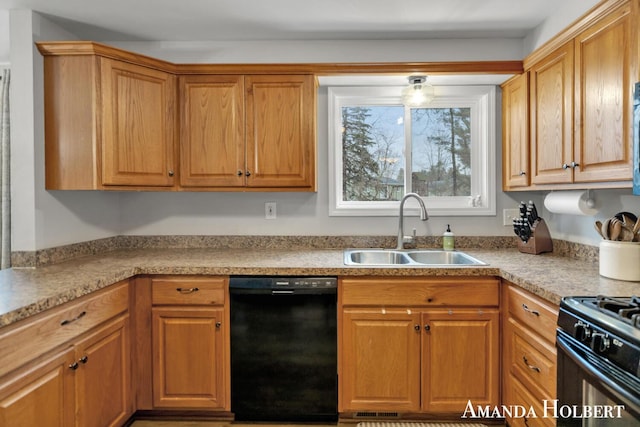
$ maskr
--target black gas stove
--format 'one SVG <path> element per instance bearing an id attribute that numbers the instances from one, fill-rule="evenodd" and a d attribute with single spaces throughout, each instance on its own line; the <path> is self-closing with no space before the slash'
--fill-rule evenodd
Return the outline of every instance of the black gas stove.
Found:
<path id="1" fill-rule="evenodd" d="M 583 345 L 590 348 L 595 354 L 635 376 L 640 378 L 640 298 L 634 297 L 617 298 L 601 296 L 594 297 L 576 297 L 566 298 L 562 301 L 560 314 L 558 320 L 558 327 Z"/>
<path id="2" fill-rule="evenodd" d="M 560 404 L 596 407 L 600 405 L 623 408 L 623 418 L 614 418 L 590 422 L 578 422 L 577 417 L 563 419 L 558 422 L 559 427 L 576 425 L 587 426 L 640 426 L 640 297 L 614 297 L 596 296 L 594 297 L 569 297 L 562 300 L 560 306 L 556 344 L 558 348 L 558 396 Z"/>

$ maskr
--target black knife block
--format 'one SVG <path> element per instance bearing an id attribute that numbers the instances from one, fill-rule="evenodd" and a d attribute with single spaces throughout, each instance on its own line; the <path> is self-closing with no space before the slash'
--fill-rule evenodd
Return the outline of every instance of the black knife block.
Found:
<path id="1" fill-rule="evenodd" d="M 532 254 L 538 254 L 546 252 L 553 252 L 553 245 L 549 230 L 543 218 L 538 218 L 531 228 L 531 235 L 527 242 L 518 239 L 518 248 L 520 252 Z"/>

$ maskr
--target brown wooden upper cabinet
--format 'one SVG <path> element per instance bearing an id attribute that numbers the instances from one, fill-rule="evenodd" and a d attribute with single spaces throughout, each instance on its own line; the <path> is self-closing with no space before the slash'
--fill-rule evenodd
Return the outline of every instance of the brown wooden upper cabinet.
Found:
<path id="1" fill-rule="evenodd" d="M 611 0 L 598 5 L 565 31 L 525 59 L 524 66 L 529 78 L 529 113 L 530 176 L 526 179 L 527 169 L 521 151 L 526 133 L 518 126 L 523 123 L 522 87 L 524 83 L 515 78 L 503 84 L 503 105 L 504 165 L 503 186 L 504 190 L 615 187 L 630 187 L 632 177 L 632 108 L 633 84 L 638 78 L 638 3 L 625 0 Z"/>
<path id="2" fill-rule="evenodd" d="M 529 186 L 530 167 L 529 124 L 529 75 L 527 71 L 510 79 L 502 85 L 503 115 L 503 189 L 507 191 L 515 187 L 525 187 Z"/>
<path id="3" fill-rule="evenodd" d="M 181 165 L 181 175 L 180 182 L 182 187 L 212 188 L 233 190 L 239 187 L 250 189 L 281 189 L 315 191 L 316 185 L 315 160 L 315 84 L 313 75 L 198 75 L 180 77 L 181 115 L 180 145 Z"/>
<path id="4" fill-rule="evenodd" d="M 176 123 L 175 110 L 176 84 L 174 75 L 157 69 L 96 55 L 92 51 L 60 54 L 50 54 L 46 45 L 39 45 L 44 54 L 45 124 L 45 187 L 50 190 L 129 189 L 160 189 L 174 186 L 175 164 L 174 147 Z"/>
<path id="5" fill-rule="evenodd" d="M 189 68 L 92 42 L 44 42 L 36 44 L 44 57 L 45 103 L 45 187 L 50 190 L 90 190 L 255 191 L 316 191 L 316 85 L 313 73 L 295 73 L 282 66 L 279 73 L 256 74 L 235 65 L 230 73 L 215 72 L 215 66 L 205 65 Z"/>

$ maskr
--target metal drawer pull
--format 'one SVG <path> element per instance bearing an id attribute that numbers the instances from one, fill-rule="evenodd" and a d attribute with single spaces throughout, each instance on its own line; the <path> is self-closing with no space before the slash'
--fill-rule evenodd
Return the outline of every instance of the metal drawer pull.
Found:
<path id="1" fill-rule="evenodd" d="M 86 364 L 88 361 L 88 357 L 89 356 L 85 355 L 83 357 L 79 359 L 79 362 L 83 363 L 81 364 Z"/>
<path id="2" fill-rule="evenodd" d="M 194 288 L 185 289 L 181 288 L 176 288 L 176 292 L 177 291 L 183 294 L 188 294 L 199 291 L 199 288 L 196 287 Z"/>
<path id="3" fill-rule="evenodd" d="M 220 329 L 221 327 L 221 322 L 216 322 L 215 325 L 216 329 Z"/>
<path id="4" fill-rule="evenodd" d="M 527 312 L 536 316 L 540 316 L 540 313 L 538 311 L 529 309 L 527 305 L 523 303 L 522 306 L 523 309 Z"/>
<path id="5" fill-rule="evenodd" d="M 77 370 L 79 366 L 80 365 L 76 362 L 74 362 L 68 366 L 72 370 Z"/>
<path id="6" fill-rule="evenodd" d="M 527 360 L 526 356 L 523 355 L 522 359 L 525 364 L 529 369 L 539 373 L 540 372 L 540 368 L 537 367 L 537 366 L 529 364 L 528 360 Z"/>
<path id="7" fill-rule="evenodd" d="M 86 311 L 82 311 L 79 315 L 74 318 L 70 319 L 66 319 L 61 322 L 60 325 L 63 326 L 69 324 L 78 320 L 85 316 L 87 314 Z"/>

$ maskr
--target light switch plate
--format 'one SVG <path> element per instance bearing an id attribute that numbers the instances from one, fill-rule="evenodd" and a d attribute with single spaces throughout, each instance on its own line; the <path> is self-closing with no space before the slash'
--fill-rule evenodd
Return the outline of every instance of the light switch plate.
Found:
<path id="1" fill-rule="evenodd" d="M 276 202 L 266 202 L 265 205 L 265 219 L 276 219 L 277 217 L 277 210 L 276 212 L 277 207 Z"/>
<path id="2" fill-rule="evenodd" d="M 519 218 L 520 213 L 518 209 L 503 209 L 503 225 L 506 226 L 511 226 L 513 223 L 513 219 Z"/>

